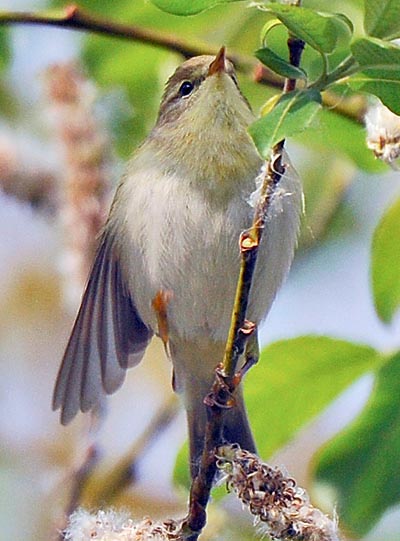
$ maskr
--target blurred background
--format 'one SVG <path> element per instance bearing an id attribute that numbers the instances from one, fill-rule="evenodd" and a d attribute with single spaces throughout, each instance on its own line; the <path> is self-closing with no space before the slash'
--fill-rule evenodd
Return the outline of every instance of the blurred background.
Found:
<path id="1" fill-rule="evenodd" d="M 80 500 L 87 506 L 122 505 L 137 517 L 180 516 L 185 512 L 186 492 L 173 485 L 172 476 L 177 454 L 185 440 L 185 419 L 170 391 L 171 369 L 159 344 L 153 344 L 141 366 L 129 372 L 124 387 L 109 399 L 104 422 L 81 415 L 67 428 L 59 426 L 58 415 L 50 410 L 54 381 L 79 301 L 99 228 L 106 215 L 111 195 L 128 156 L 153 125 L 164 82 L 182 59 L 178 54 L 140 43 L 42 26 L 12 26 L 0 32 L 0 485 L 0 528 L 5 539 L 57 539 L 57 528 L 64 527 L 64 511 L 76 501 L 77 480 L 92 472 Z M 290 275 L 261 330 L 262 345 L 299 335 L 326 335 L 364 344 L 388 353 L 400 346 L 400 320 L 384 327 L 375 313 L 370 288 L 370 253 L 372 233 L 383 212 L 399 191 L 399 173 L 376 161 L 364 143 L 363 126 L 327 110 L 308 133 L 289 143 L 289 153 L 305 184 L 305 215 L 299 248 Z M 245 8 L 242 2 L 216 8 L 195 17 L 179 18 L 163 13 L 144 0 L 104 2 L 93 0 L 79 4 L 103 17 L 164 31 L 250 55 L 258 46 L 259 32 L 264 22 L 258 11 Z M 355 417 L 367 400 L 372 387 L 372 375 L 365 375 L 316 419 L 310 421 L 283 449 L 263 458 L 282 465 L 305 487 L 311 488 L 309 468 L 315 450 Z M 365 541 L 398 539 L 400 511 L 392 508 L 366 537 Z M 247 76 L 241 76 L 241 87 L 255 110 L 277 89 L 256 83 Z M 212 509 L 208 538 L 234 539 L 224 525 L 224 516 L 231 511 L 232 502 Z M 0 0 L 1 10 L 38 10 L 64 3 L 38 1 Z M 361 25 L 360 2 L 332 1 L 329 10 L 346 12 Z M 250 520 L 243 519 L 241 539 L 251 538 Z M 120 470 L 131 475 L 131 483 L 126 491 L 126 481 L 118 478 Z M 305 60 L 310 66 L 317 61 L 306 52 Z M 115 495 L 106 490 L 116 482 Z M 126 461 L 136 466 L 126 469 Z"/>

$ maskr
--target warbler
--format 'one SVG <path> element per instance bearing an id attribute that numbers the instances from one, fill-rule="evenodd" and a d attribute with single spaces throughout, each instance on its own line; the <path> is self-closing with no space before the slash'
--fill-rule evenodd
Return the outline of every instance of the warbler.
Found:
<path id="1" fill-rule="evenodd" d="M 246 129 L 255 119 L 248 102 L 240 91 L 234 68 L 222 48 L 216 56 L 198 56 L 185 61 L 167 81 L 155 127 L 132 157 L 116 191 L 108 219 L 101 234 L 93 265 L 57 378 L 53 400 L 54 409 L 61 408 L 61 423 L 66 424 L 80 411 L 85 412 L 96 406 L 105 394 L 113 393 L 123 383 L 126 369 L 139 363 L 153 335 L 162 334 L 159 322 L 163 324 L 173 366 L 173 387 L 182 397 L 187 413 L 192 476 L 196 474 L 198 462 L 203 446 L 206 418 L 205 398 L 213 381 L 215 367 L 222 360 L 230 323 L 240 265 L 239 236 L 251 225 L 254 211 L 249 201 L 254 192 L 262 161 Z M 278 289 L 289 269 L 294 254 L 302 206 L 301 184 L 296 176 L 284 175 L 269 208 L 249 300 L 247 318 L 258 325 L 268 312 Z M 235 393 L 236 406 L 227 412 L 222 434 L 227 443 L 237 442 L 242 448 L 254 451 L 255 447 L 239 386 Z"/>

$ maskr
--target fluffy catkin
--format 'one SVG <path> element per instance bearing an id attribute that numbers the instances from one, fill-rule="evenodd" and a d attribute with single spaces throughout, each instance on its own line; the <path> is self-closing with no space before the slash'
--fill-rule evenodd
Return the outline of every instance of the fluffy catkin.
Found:
<path id="1" fill-rule="evenodd" d="M 255 517 L 257 524 L 261 526 L 260 530 L 268 535 L 273 539 L 303 541 L 339 541 L 337 522 L 328 517 L 318 509 L 311 505 L 307 492 L 297 485 L 295 480 L 289 477 L 278 468 L 274 468 L 263 462 L 254 454 L 241 449 L 237 446 L 224 446 L 219 449 L 218 467 L 226 476 L 225 480 L 230 491 L 234 492 L 237 496 Z"/>
<path id="2" fill-rule="evenodd" d="M 136 522 L 129 518 L 128 514 L 124 512 L 112 510 L 100 510 L 94 513 L 91 513 L 83 509 L 79 509 L 71 515 L 68 526 L 64 533 L 65 535 L 65 540 L 72 541 L 110 541 L 179 541 L 182 539 L 178 534 L 180 527 L 180 523 L 172 520 L 161 522 L 155 522 L 148 518 Z"/>

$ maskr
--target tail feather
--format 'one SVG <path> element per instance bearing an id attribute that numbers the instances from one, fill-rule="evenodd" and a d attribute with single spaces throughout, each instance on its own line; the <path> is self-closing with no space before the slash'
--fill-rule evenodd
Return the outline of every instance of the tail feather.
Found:
<path id="1" fill-rule="evenodd" d="M 170 348 L 174 369 L 174 389 L 182 395 L 183 400 L 187 414 L 190 455 L 190 467 L 192 478 L 197 475 L 200 457 L 203 451 L 207 414 L 204 399 L 210 391 L 215 375 L 215 368 L 224 356 L 225 343 L 211 341 L 207 338 L 192 340 L 178 339 L 175 335 L 170 342 Z M 225 412 L 221 443 L 237 443 L 243 448 L 252 452 L 255 452 L 255 445 L 245 410 L 241 386 L 235 390 L 235 406 Z"/>
<path id="2" fill-rule="evenodd" d="M 237 443 L 242 448 L 252 452 L 256 452 L 256 448 L 254 440 L 248 420 L 242 396 L 241 389 L 238 389 L 235 398 L 236 405 L 225 412 L 221 444 L 228 443 Z M 207 417 L 206 412 L 206 407 L 203 402 L 198 402 L 187 410 L 190 457 L 190 468 L 192 478 L 196 476 L 199 466 L 200 458 L 203 450 L 206 424 Z"/>

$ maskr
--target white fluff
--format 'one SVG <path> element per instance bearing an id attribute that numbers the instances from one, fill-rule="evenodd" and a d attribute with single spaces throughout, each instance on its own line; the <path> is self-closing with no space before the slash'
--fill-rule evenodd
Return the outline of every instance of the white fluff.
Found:
<path id="1" fill-rule="evenodd" d="M 154 522 L 150 519 L 144 519 L 140 521 L 134 522 L 126 512 L 116 511 L 111 509 L 107 510 L 100 510 L 94 513 L 91 513 L 83 509 L 79 509 L 70 516 L 68 527 L 65 531 L 65 539 L 69 541 L 105 541 L 167 541 L 170 539 L 179 539 L 172 534 L 178 529 L 179 525 L 171 521 L 167 524 Z"/>
<path id="2" fill-rule="evenodd" d="M 375 100 L 375 102 L 369 107 L 365 116 L 365 123 L 367 131 L 367 146 L 374 152 L 375 156 L 395 168 L 397 168 L 395 162 L 400 155 L 400 117 L 384 106 L 380 100 Z"/>

